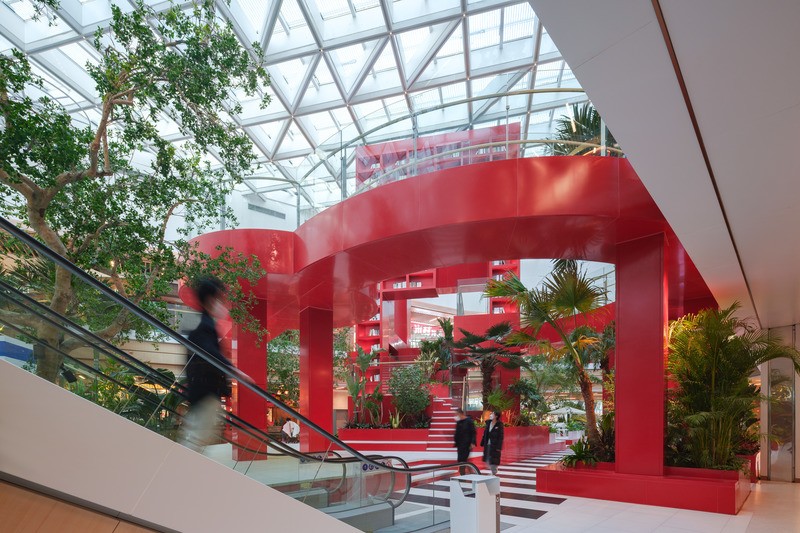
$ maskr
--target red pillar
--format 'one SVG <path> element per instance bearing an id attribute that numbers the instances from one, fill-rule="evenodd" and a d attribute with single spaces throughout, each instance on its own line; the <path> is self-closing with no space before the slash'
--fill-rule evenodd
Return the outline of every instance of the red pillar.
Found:
<path id="1" fill-rule="evenodd" d="M 300 312 L 300 388 L 299 402 L 301 413 L 328 432 L 333 431 L 333 316 L 331 310 L 312 308 L 306 308 Z M 328 449 L 329 442 L 323 437 L 301 424 L 300 443 L 301 451 L 318 451 Z"/>
<path id="2" fill-rule="evenodd" d="M 667 287 L 663 234 L 658 234 L 618 244 L 616 269 L 617 283 L 616 305 L 617 315 L 617 333 L 615 358 L 616 434 L 616 471 L 620 473 L 651 475 L 662 475 L 664 460 L 665 390 L 665 371 L 667 316 Z"/>
<path id="3" fill-rule="evenodd" d="M 233 358 L 233 364 L 252 378 L 257 386 L 263 389 L 267 389 L 267 371 L 266 338 L 259 343 L 256 334 L 249 332 L 237 327 L 235 349 L 232 350 Z M 262 398 L 243 386 L 237 386 L 233 406 L 234 413 L 257 428 L 266 431 L 267 427 L 267 403 Z M 259 440 L 253 440 L 247 433 L 235 431 L 232 434 L 234 444 L 233 449 L 233 460 L 266 459 L 264 444 Z M 265 300 L 259 299 L 251 311 L 252 316 L 258 319 L 262 325 L 266 325 L 267 305 Z M 236 446 L 237 443 L 246 448 L 263 452 L 263 455 L 250 452 Z"/>
<path id="4" fill-rule="evenodd" d="M 408 300 L 404 299 L 397 299 L 395 302 L 395 313 L 394 317 L 395 321 L 395 332 L 401 341 L 407 344 L 409 337 L 408 333 L 409 329 L 408 304 Z"/>

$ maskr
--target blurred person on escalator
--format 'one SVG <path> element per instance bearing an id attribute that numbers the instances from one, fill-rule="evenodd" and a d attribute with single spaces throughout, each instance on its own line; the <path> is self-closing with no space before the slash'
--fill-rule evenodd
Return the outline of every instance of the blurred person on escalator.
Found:
<path id="1" fill-rule="evenodd" d="M 179 442 L 199 452 L 205 446 L 218 441 L 220 432 L 221 397 L 231 395 L 230 381 L 222 371 L 196 353 L 190 354 L 186 369 L 189 409 L 180 430 Z M 232 363 L 222 354 L 215 321 L 226 316 L 227 310 L 223 302 L 225 294 L 225 287 L 219 279 L 209 276 L 198 279 L 193 285 L 196 297 L 202 309 L 200 323 L 188 336 L 188 340 L 197 345 L 225 366 L 233 368 Z"/>

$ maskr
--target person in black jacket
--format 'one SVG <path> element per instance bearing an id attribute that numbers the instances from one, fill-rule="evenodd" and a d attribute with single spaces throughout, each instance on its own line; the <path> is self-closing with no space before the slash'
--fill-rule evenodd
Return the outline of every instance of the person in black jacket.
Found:
<path id="1" fill-rule="evenodd" d="M 476 431 L 472 418 L 464 414 L 463 409 L 456 409 L 456 427 L 454 435 L 454 443 L 457 450 L 457 462 L 467 462 L 471 451 L 476 443 Z M 460 475 L 464 475 L 467 467 L 461 466 L 459 469 Z"/>
<path id="2" fill-rule="evenodd" d="M 182 424 L 180 440 L 183 444 L 197 450 L 213 442 L 218 437 L 221 396 L 230 396 L 230 386 L 225 374 L 198 354 L 191 354 L 186 369 L 189 407 L 189 411 Z M 214 316 L 224 312 L 223 300 L 225 289 L 221 281 L 212 277 L 198 279 L 194 287 L 199 302 L 202 308 L 202 315 L 199 325 L 188 335 L 188 339 L 226 366 L 233 366 L 221 352 Z"/>
<path id="3" fill-rule="evenodd" d="M 481 443 L 483 447 L 483 460 L 490 468 L 492 475 L 496 475 L 498 467 L 501 461 L 501 455 L 504 433 L 503 424 L 500 419 L 501 412 L 497 411 L 493 411 L 490 415 L 485 427 Z"/>

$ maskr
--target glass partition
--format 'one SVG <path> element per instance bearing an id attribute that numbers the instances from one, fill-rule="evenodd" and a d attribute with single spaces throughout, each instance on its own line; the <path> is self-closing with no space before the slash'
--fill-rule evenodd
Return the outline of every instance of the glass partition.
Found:
<path id="1" fill-rule="evenodd" d="M 255 386 L 236 370 L 223 366 L 203 350 L 106 287 L 99 275 L 82 271 L 0 217 L 0 336 L 26 356 L 18 362 L 27 370 L 43 374 L 45 369 L 55 371 L 51 380 L 78 395 L 165 437 L 190 446 L 198 453 L 349 523 L 361 523 L 368 514 L 376 531 L 399 523 L 398 509 L 404 506 L 412 485 L 428 475 L 450 476 L 460 465 L 454 464 L 410 468 L 402 457 L 365 455 L 329 434 L 266 391 Z M 153 368 L 83 327 L 87 323 L 95 332 L 122 309 L 130 321 L 138 320 L 153 328 L 148 340 L 169 341 L 185 352 L 201 358 L 225 373 L 234 388 L 246 388 L 278 412 L 278 418 L 291 418 L 325 438 L 321 449 L 302 452 L 278 433 L 252 425 L 225 408 L 218 411 L 218 427 L 212 438 L 201 443 L 185 440 L 187 390 L 183 384 L 184 368 L 174 371 Z M 52 310 L 53 291 L 48 284 L 57 268 L 70 274 L 74 299 L 67 308 L 69 318 Z M 445 517 L 433 503 L 417 503 L 419 512 L 409 514 L 407 518 L 429 515 L 428 526 Z M 477 473 L 473 465 L 466 466 Z"/>
<path id="2" fill-rule="evenodd" d="M 405 100 L 396 101 L 384 107 L 362 104 L 353 107 L 366 131 L 357 131 L 355 124 L 350 124 L 329 139 L 297 166 L 297 182 L 303 196 L 302 221 L 347 197 L 396 181 L 423 174 L 462 166 L 516 158 L 565 155 L 623 157 L 619 146 L 592 108 L 585 108 L 586 98 L 581 88 L 545 87 L 531 89 L 524 83 L 514 83 L 510 75 L 499 75 L 471 97 L 452 90 L 445 94 L 437 89 L 413 94 L 413 112 L 409 114 Z M 511 91 L 495 92 L 513 86 Z"/>

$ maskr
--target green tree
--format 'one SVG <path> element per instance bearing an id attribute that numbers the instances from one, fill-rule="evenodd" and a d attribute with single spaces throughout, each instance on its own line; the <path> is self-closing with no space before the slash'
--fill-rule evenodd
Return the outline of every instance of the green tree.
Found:
<path id="1" fill-rule="evenodd" d="M 437 320 L 442 330 L 442 336 L 431 339 L 424 339 L 420 341 L 419 348 L 420 352 L 417 361 L 424 374 L 431 380 L 438 370 L 449 368 L 451 361 L 453 342 L 453 334 L 454 326 L 451 318 L 438 318 Z"/>
<path id="2" fill-rule="evenodd" d="M 484 293 L 488 297 L 505 297 L 511 299 L 519 308 L 522 329 L 509 336 L 506 343 L 537 348 L 551 360 L 564 360 L 570 363 L 581 391 L 586 412 L 587 436 L 592 447 L 596 449 L 600 448 L 601 442 L 594 410 L 593 381 L 586 367 L 592 356 L 598 353 L 594 347 L 599 341 L 596 332 L 578 323 L 578 316 L 590 312 L 599 306 L 605 294 L 595 278 L 589 277 L 576 261 L 563 260 L 554 262 L 554 268 L 539 288 L 527 289 L 516 275 L 510 273 L 502 280 L 489 280 Z M 545 324 L 549 324 L 560 340 L 559 344 L 538 338 L 540 331 Z"/>
<path id="3" fill-rule="evenodd" d="M 795 349 L 782 345 L 780 339 L 735 316 L 740 304 L 736 303 L 725 309 L 706 309 L 694 314 L 689 314 L 670 324 L 668 369 L 671 377 L 678 385 L 668 395 L 668 435 L 666 457 L 670 463 L 709 468 L 736 468 L 735 450 L 747 441 L 755 419 L 753 413 L 761 397 L 759 388 L 749 382 L 749 377 L 758 366 L 768 361 L 782 357 L 790 358 L 796 372 L 800 372 L 800 355 Z"/>
<path id="4" fill-rule="evenodd" d="M 405 424 L 413 426 L 420 421 L 421 415 L 430 403 L 430 394 L 426 387 L 427 380 L 418 366 L 414 365 L 410 365 L 393 369 L 388 386 L 388 391 L 392 398 L 392 402 L 401 418 Z"/>
<path id="5" fill-rule="evenodd" d="M 108 33 L 99 28 L 92 42 L 100 54 L 99 63 L 86 65 L 99 100 L 99 119 L 82 126 L 56 101 L 47 97 L 31 97 L 28 88 L 44 86 L 23 54 L 14 49 L 0 57 L 0 189 L 5 200 L 0 208 L 3 216 L 16 218 L 47 246 L 97 277 L 122 295 L 156 313 L 165 310 L 160 298 L 171 290 L 172 281 L 200 272 L 212 271 L 224 278 L 231 290 L 232 318 L 249 329 L 263 333 L 247 311 L 253 296 L 238 284 L 239 277 L 254 282 L 263 272 L 254 260 L 220 248 L 218 259 L 200 253 L 183 238 L 168 243 L 164 236 L 174 217 L 181 215 L 186 227 L 201 230 L 232 214 L 225 207 L 225 196 L 253 169 L 255 154 L 250 141 L 227 116 L 242 112 L 234 91 L 260 97 L 264 106 L 269 102 L 262 90 L 269 81 L 256 45 L 250 51 L 240 45 L 230 24 L 219 20 L 214 0 L 196 0 L 157 12 L 140 0 L 128 14 L 112 4 Z M 48 284 L 39 279 L 40 290 L 53 310 L 80 320 L 104 339 L 114 339 L 130 330 L 140 331 L 145 327 L 122 309 L 76 310 L 76 286 L 68 270 L 48 266 Z M 43 350 L 35 368 L 41 376 L 55 381 L 62 358 L 51 349 Z M 179 146 L 170 142 L 160 132 L 159 119 L 170 116 L 189 140 Z M 14 321 L 37 330 L 39 338 L 52 347 L 59 346 L 60 340 L 53 329 L 14 315 Z M 16 265 L 36 259 L 24 252 Z M 48 0 L 36 6 L 57 7 L 55 0 Z"/>
<path id="6" fill-rule="evenodd" d="M 507 338 L 512 332 L 512 328 L 509 322 L 503 322 L 492 326 L 483 334 L 475 334 L 460 328 L 463 338 L 453 344 L 459 354 L 465 358 L 453 363 L 452 367 L 476 367 L 480 369 L 482 378 L 482 404 L 484 410 L 488 410 L 490 406 L 489 397 L 493 390 L 493 379 L 494 371 L 498 366 L 511 369 L 519 368 L 526 365 L 526 362 L 516 349 L 511 348 L 505 343 Z"/>
<path id="7" fill-rule="evenodd" d="M 368 380 L 367 371 L 370 365 L 378 356 L 378 352 L 365 352 L 361 347 L 357 345 L 357 352 L 349 373 L 346 377 L 346 386 L 349 394 L 353 402 L 353 422 L 357 424 L 362 423 L 366 423 L 368 411 L 368 401 L 374 401 L 374 395 L 370 400 L 370 395 L 367 391 Z"/>
<path id="8" fill-rule="evenodd" d="M 299 400 L 299 330 L 287 330 L 269 341 L 267 345 L 267 381 L 269 390 L 274 392 L 292 407 L 297 407 Z"/>
<path id="9" fill-rule="evenodd" d="M 563 115 L 555 120 L 555 139 L 569 141 L 565 143 L 556 143 L 552 145 L 551 152 L 555 155 L 587 155 L 593 153 L 601 155 L 597 146 L 601 144 L 601 129 L 603 125 L 602 119 L 596 109 L 590 102 L 582 104 L 573 104 L 571 116 Z M 622 156 L 618 144 L 610 131 L 606 130 L 606 146 L 612 149 L 607 151 L 607 156 L 618 157 Z M 588 146 L 579 144 L 585 142 Z"/>
<path id="10" fill-rule="evenodd" d="M 349 355 L 353 350 L 353 327 L 334 328 L 333 358 L 334 383 L 345 383 L 348 372 Z"/>

